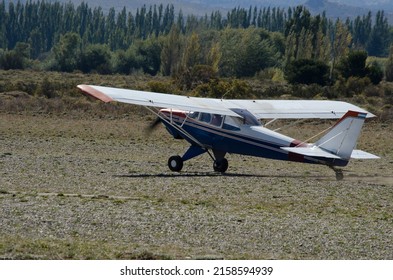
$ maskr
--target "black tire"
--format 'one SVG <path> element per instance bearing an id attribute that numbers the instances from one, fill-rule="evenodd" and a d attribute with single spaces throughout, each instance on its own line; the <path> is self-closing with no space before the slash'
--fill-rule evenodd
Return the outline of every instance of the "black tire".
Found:
<path id="1" fill-rule="evenodd" d="M 168 166 L 171 171 L 178 172 L 182 170 L 183 166 L 183 159 L 179 156 L 173 156 L 168 159 Z"/>
<path id="2" fill-rule="evenodd" d="M 342 171 L 340 170 L 338 171 L 336 171 L 336 180 L 339 181 L 343 180 L 344 179 L 344 175 Z"/>
<path id="3" fill-rule="evenodd" d="M 224 158 L 223 159 L 219 161 L 215 161 L 213 165 L 213 168 L 215 172 L 225 173 L 227 171 L 228 167 L 228 160 Z"/>

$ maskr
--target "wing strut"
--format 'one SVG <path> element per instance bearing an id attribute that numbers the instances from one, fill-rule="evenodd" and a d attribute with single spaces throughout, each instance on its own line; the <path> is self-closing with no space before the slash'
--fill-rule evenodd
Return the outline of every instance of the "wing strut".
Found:
<path id="1" fill-rule="evenodd" d="M 194 137 L 186 131 L 183 128 L 172 121 L 172 114 L 169 121 L 165 116 L 164 116 L 157 111 L 149 107 L 145 106 L 144 106 L 145 108 L 154 114 L 158 117 L 163 121 L 178 131 L 183 134 L 192 141 L 200 147 L 207 150 L 207 147 L 201 143 Z"/>

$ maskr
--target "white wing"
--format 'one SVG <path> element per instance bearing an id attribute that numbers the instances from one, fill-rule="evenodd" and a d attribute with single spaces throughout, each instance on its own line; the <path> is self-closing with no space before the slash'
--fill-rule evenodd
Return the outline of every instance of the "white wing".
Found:
<path id="1" fill-rule="evenodd" d="M 85 85 L 77 85 L 83 92 L 105 102 L 115 101 L 132 104 L 162 108 L 168 108 L 186 111 L 194 111 L 235 116 L 239 116 L 231 109 L 245 109 L 260 119 L 291 119 L 312 118 L 331 119 L 340 118 L 350 110 L 360 112 L 367 113 L 367 117 L 374 117 L 374 115 L 361 108 L 346 102 L 318 100 L 245 100 L 202 98 L 150 92 L 125 89 L 108 87 Z"/>
<path id="2" fill-rule="evenodd" d="M 141 91 L 108 87 L 84 85 L 78 85 L 78 88 L 82 90 L 85 93 L 105 102 L 115 101 L 132 104 L 154 107 L 175 109 L 185 111 L 193 111 L 235 116 L 239 116 L 238 115 L 225 106 L 223 100 L 217 99 L 203 98 L 189 97 L 176 95 Z"/>
<path id="3" fill-rule="evenodd" d="M 376 117 L 373 114 L 357 106 L 346 102 L 323 100 L 231 100 L 234 104 L 238 105 L 234 108 L 245 108 L 258 118 L 261 119 L 299 119 L 308 118 L 331 119 L 337 119 L 342 117 L 349 111 L 354 111 L 363 113 L 367 113 L 367 117 Z"/>

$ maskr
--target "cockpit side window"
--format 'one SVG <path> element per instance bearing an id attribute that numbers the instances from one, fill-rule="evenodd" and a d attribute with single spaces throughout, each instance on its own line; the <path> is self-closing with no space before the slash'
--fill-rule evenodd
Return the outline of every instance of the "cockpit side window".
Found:
<path id="1" fill-rule="evenodd" d="M 223 122 L 224 116 L 219 114 L 213 114 L 200 112 L 199 115 L 199 121 L 203 122 L 219 127 L 221 127 Z M 195 118 L 195 119 L 197 118 L 196 114 L 195 116 L 190 114 L 189 117 L 191 118 Z"/>
<path id="2" fill-rule="evenodd" d="M 212 115 L 211 124 L 215 126 L 221 127 L 223 119 L 223 116 L 218 114 L 214 114 Z"/>
<path id="3" fill-rule="evenodd" d="M 190 112 L 189 114 L 188 112 L 188 117 L 194 119 L 198 119 L 199 115 L 199 112 Z"/>
<path id="4" fill-rule="evenodd" d="M 243 121 L 240 117 L 226 116 L 225 115 L 224 123 L 222 127 L 224 128 L 222 129 L 233 130 L 240 130 L 240 127 Z"/>
<path id="5" fill-rule="evenodd" d="M 210 122 L 212 118 L 211 114 L 207 113 L 200 113 L 199 120 L 203 122 L 210 123 Z"/>

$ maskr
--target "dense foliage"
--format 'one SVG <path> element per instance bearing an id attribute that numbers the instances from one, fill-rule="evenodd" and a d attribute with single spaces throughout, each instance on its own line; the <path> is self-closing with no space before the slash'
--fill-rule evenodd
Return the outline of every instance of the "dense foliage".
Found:
<path id="1" fill-rule="evenodd" d="M 329 75 L 329 68 L 324 62 L 308 59 L 298 59 L 300 60 L 295 60 L 288 64 L 285 70 L 286 78 L 289 82 L 295 84 L 299 83 L 304 84 L 317 84 L 323 86 L 328 83 Z"/>
<path id="2" fill-rule="evenodd" d="M 281 69 L 290 83 L 317 83 L 323 85 L 333 81 L 341 73 L 346 79 L 353 74 L 343 72 L 341 67 L 347 58 L 350 50 L 365 50 L 367 55 L 387 57 L 393 40 L 393 28 L 389 26 L 383 11 L 378 12 L 373 20 L 371 12 L 352 20 L 334 20 L 327 18 L 325 14 L 312 16 L 306 8 L 300 6 L 287 9 L 279 8 L 235 8 L 224 15 L 218 11 L 213 12 L 210 16 L 198 17 L 191 15 L 184 16 L 181 11 L 176 13 L 173 5 L 143 6 L 134 13 L 123 9 L 117 13 L 112 7 L 106 15 L 100 7 L 92 8 L 83 2 L 79 6 L 69 3 L 38 1 L 28 1 L 24 4 L 10 2 L 7 8 L 3 0 L 0 4 L 0 69 L 23 69 L 28 68 L 71 72 L 77 70 L 87 73 L 96 72 L 103 74 L 117 73 L 128 74 L 139 71 L 152 75 L 160 74 L 174 77 L 186 89 L 192 89 L 198 86 L 199 81 L 194 77 L 199 77 L 207 82 L 218 77 L 250 77 L 269 69 Z M 367 69 L 372 72 L 373 82 L 378 80 L 381 72 L 381 65 L 375 63 Z M 318 76 L 305 79 L 309 72 Z M 390 77 L 390 70 L 386 67 L 386 75 Z M 303 73 L 296 68 L 301 65 Z"/>

